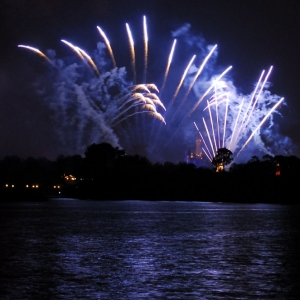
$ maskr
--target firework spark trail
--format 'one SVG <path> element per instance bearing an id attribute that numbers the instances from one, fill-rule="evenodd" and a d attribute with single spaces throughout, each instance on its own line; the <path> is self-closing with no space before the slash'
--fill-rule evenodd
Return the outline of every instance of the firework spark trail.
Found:
<path id="1" fill-rule="evenodd" d="M 139 106 L 144 110 L 140 111 L 137 111 L 133 114 L 128 115 L 121 120 L 126 120 L 128 117 L 140 112 L 153 112 L 157 113 L 155 105 L 152 103 L 147 103 L 147 101 L 142 101 L 142 100 L 139 102 L 135 102 L 126 108 L 114 117 L 114 119 L 112 119 L 112 126 L 114 126 L 119 123 L 120 123 L 120 121 L 113 123 L 114 121 L 118 119 L 123 115 L 133 108 Z"/>
<path id="2" fill-rule="evenodd" d="M 205 109 L 204 108 L 204 112 L 207 108 L 209 112 L 209 114 L 211 125 L 212 133 L 215 146 L 215 148 L 216 152 L 218 148 L 217 146 L 215 134 L 215 129 L 213 124 L 214 124 L 210 107 L 214 104 L 216 104 L 216 112 L 218 108 L 217 108 L 220 103 L 225 102 L 226 102 L 226 107 L 224 124 L 223 128 L 223 147 L 225 147 L 225 142 L 226 126 L 227 122 L 228 106 L 229 101 L 227 97 L 225 100 L 221 101 L 218 103 L 216 99 L 215 102 L 211 102 L 215 100 L 213 99 L 210 103 L 207 99 L 207 105 Z M 219 149 L 220 147 L 220 140 L 219 142 Z M 219 131 L 219 125 L 218 127 L 218 133 Z M 223 97 L 219 97 L 217 98 L 221 98 Z M 223 96 L 222 94 L 221 96 Z"/>
<path id="3" fill-rule="evenodd" d="M 51 63 L 50 59 L 42 52 L 38 49 L 30 46 L 24 45 L 18 45 L 19 48 L 24 48 L 32 51 L 38 54 L 42 57 L 46 59 L 47 61 Z"/>
<path id="4" fill-rule="evenodd" d="M 96 73 L 98 77 L 99 75 L 100 77 L 100 73 L 96 65 L 90 56 L 83 50 L 76 46 L 76 47 L 88 61 Z"/>
<path id="5" fill-rule="evenodd" d="M 216 98 L 215 101 L 215 109 L 216 113 L 217 127 L 218 141 L 218 145 L 220 149 L 220 129 L 219 120 L 218 107 L 218 103 Z M 215 89 L 215 96 L 216 94 L 216 86 L 214 87 Z"/>
<path id="6" fill-rule="evenodd" d="M 150 117 L 151 115 L 155 117 L 157 119 L 162 122 L 166 125 L 166 123 L 163 117 L 160 113 L 156 112 L 149 112 Z"/>
<path id="7" fill-rule="evenodd" d="M 148 40 L 147 25 L 146 18 L 144 15 L 143 20 L 143 24 L 144 42 L 144 82 L 146 82 L 147 75 L 148 61 Z"/>
<path id="8" fill-rule="evenodd" d="M 257 102 L 258 102 L 260 95 L 266 83 L 268 78 L 270 75 L 273 68 L 273 66 L 271 66 L 268 73 L 267 74 L 264 81 L 261 86 L 260 90 L 253 105 L 250 113 L 249 113 L 247 121 L 246 121 L 243 129 L 245 129 L 248 123 L 250 118 L 253 113 L 254 107 L 255 107 Z"/>
<path id="9" fill-rule="evenodd" d="M 194 124 L 203 142 L 208 152 L 211 159 L 209 160 L 212 160 L 212 156 L 204 139 L 195 121 Z"/>
<path id="10" fill-rule="evenodd" d="M 226 101 L 226 99 L 222 101 L 218 102 L 218 100 L 223 98 L 224 94 L 223 92 L 220 92 L 216 90 L 216 84 L 214 84 L 214 94 L 210 99 L 209 104 L 205 107 L 203 111 L 204 111 L 214 104 L 215 104 L 216 119 L 217 123 L 217 128 L 218 144 L 218 148 L 220 148 L 220 126 L 219 121 L 218 106 L 224 101 Z"/>
<path id="11" fill-rule="evenodd" d="M 173 57 L 173 53 L 174 55 L 175 47 L 177 42 L 176 38 L 174 41 L 169 55 L 167 64 L 164 76 L 163 84 L 161 88 L 161 90 L 163 90 L 165 86 L 169 72 L 170 67 Z"/>
<path id="12" fill-rule="evenodd" d="M 143 99 L 144 95 L 144 94 L 140 92 L 136 92 L 134 93 L 131 91 L 127 92 L 126 92 L 124 96 L 120 97 L 118 100 L 118 102 L 122 103 L 122 101 L 125 105 L 131 98 L 134 99 L 132 98 L 139 99 Z"/>
<path id="13" fill-rule="evenodd" d="M 236 102 L 237 96 L 234 88 L 233 98 L 224 99 L 224 89 L 220 88 L 218 83 L 231 68 L 231 66 L 214 80 L 199 80 L 200 75 L 206 67 L 217 46 L 210 46 L 209 52 L 195 73 L 190 72 L 196 56 L 192 57 L 182 75 L 178 86 L 174 86 L 175 91 L 168 104 L 171 108 L 182 87 L 188 76 L 189 82 L 182 102 L 171 109 L 175 112 L 170 119 L 170 124 L 174 117 L 175 132 L 172 127 L 163 127 L 156 121 L 148 124 L 148 115 L 166 124 L 162 115 L 157 112 L 158 108 L 166 110 L 160 99 L 152 90 L 159 92 L 153 84 L 146 84 L 148 68 L 148 43 L 147 20 L 143 15 L 143 41 L 144 49 L 143 84 L 130 87 L 131 83 L 126 79 L 126 68 L 117 68 L 113 52 L 105 33 L 97 26 L 99 32 L 110 55 L 114 69 L 100 75 L 98 67 L 107 65 L 103 62 L 105 52 L 101 51 L 103 47 L 98 47 L 95 53 L 95 62 L 85 51 L 62 39 L 90 69 L 98 75 L 93 77 L 79 65 L 75 63 L 67 65 L 67 61 L 55 59 L 53 54 L 50 59 L 37 49 L 29 46 L 19 45 L 37 53 L 59 69 L 59 77 L 53 84 L 53 93 L 51 100 L 51 105 L 55 110 L 59 120 L 65 120 L 61 126 L 61 132 L 66 135 L 66 145 L 72 143 L 73 136 L 78 135 L 78 141 L 77 149 L 82 149 L 89 142 L 110 141 L 118 147 L 118 137 L 123 138 L 123 147 L 131 147 L 134 151 L 140 147 L 149 155 L 159 157 L 162 150 L 168 150 L 167 146 L 180 128 L 180 133 L 187 137 L 185 126 L 189 118 L 212 91 L 215 87 L 215 92 L 208 102 L 207 106 L 204 110 L 209 110 L 212 132 L 209 131 L 204 118 L 202 117 L 206 132 L 203 129 L 207 144 L 196 125 L 197 130 L 204 144 L 203 151 L 207 157 L 211 161 L 215 152 L 222 144 L 234 149 L 240 149 L 240 153 L 254 136 L 254 143 L 265 150 L 265 146 L 257 133 L 267 118 L 277 108 L 278 102 L 266 116 L 267 106 L 273 105 L 279 98 L 273 96 L 264 90 L 267 80 L 272 68 L 262 84 L 263 73 L 255 88 L 254 93 L 242 99 L 242 104 Z M 136 84 L 137 76 L 135 50 L 132 35 L 128 24 L 126 24 L 131 60 L 130 59 L 133 75 L 133 84 Z M 172 46 L 163 78 L 163 90 L 166 85 L 170 71 L 173 67 L 173 58 L 177 40 L 175 39 Z M 182 119 L 178 112 L 179 119 L 175 120 L 175 115 L 184 104 L 192 90 L 199 100 L 184 107 L 182 114 L 186 114 Z M 157 152 L 153 154 L 155 146 L 158 146 L 157 140 L 163 141 L 164 145 L 160 145 Z M 247 134 L 251 135 L 241 149 L 238 144 L 243 139 L 247 140 Z M 204 87 L 208 89 L 200 95 L 196 94 Z M 218 76 L 212 76 L 211 70 L 206 70 L 211 79 Z M 155 134 L 164 128 L 159 137 Z M 129 121 L 126 120 L 132 116 L 138 116 Z M 192 40 L 188 40 L 189 45 L 194 44 Z M 226 139 L 227 130 L 231 135 Z M 149 130 L 149 134 L 145 134 L 144 130 Z M 223 79 L 226 84 L 231 81 Z M 63 81 L 61 75 L 67 78 Z M 262 103 L 262 98 L 268 100 Z M 199 83 L 196 89 L 192 88 Z M 248 107 L 245 113 L 246 103 Z M 250 134 L 254 127 L 255 131 Z M 58 87 L 62 90 L 60 94 Z M 168 109 L 165 116 L 169 113 Z M 205 49 L 204 45 L 200 46 Z M 169 138 L 169 142 L 165 143 Z"/>
<path id="14" fill-rule="evenodd" d="M 115 126 L 120 123 L 124 121 L 130 117 L 131 117 L 138 114 L 148 113 L 150 115 L 154 117 L 165 124 L 164 118 L 163 118 L 161 114 L 155 111 L 151 112 L 151 111 L 146 110 L 144 111 L 137 111 L 133 113 L 128 115 L 122 119 L 112 125 Z"/>
<path id="15" fill-rule="evenodd" d="M 61 42 L 65 43 L 65 44 L 71 48 L 80 58 L 80 59 L 84 61 L 84 58 L 78 47 L 75 46 L 71 43 L 67 41 L 62 39 Z"/>
<path id="16" fill-rule="evenodd" d="M 244 101 L 244 97 L 240 106 L 240 107 L 237 118 L 236 119 L 232 133 L 230 143 L 228 149 L 231 150 L 231 146 L 235 133 L 236 128 L 238 123 L 239 117 L 240 116 Z"/>
<path id="17" fill-rule="evenodd" d="M 214 80 L 213 84 L 209 87 L 203 95 L 198 101 L 191 111 L 190 112 L 190 113 L 185 116 L 177 127 L 177 128 L 173 133 L 171 137 L 169 139 L 165 144 L 164 147 L 166 147 L 170 142 L 178 131 L 179 129 L 186 120 L 187 119 L 189 118 L 199 105 L 202 101 L 204 99 L 214 86 L 214 84 L 220 80 L 232 67 L 233 66 L 230 66 L 218 76 L 216 80 Z M 174 117 L 175 113 L 173 116 Z M 178 109 L 177 110 L 178 112 Z"/>
<path id="18" fill-rule="evenodd" d="M 242 128 L 244 131 L 244 126 L 246 118 L 251 106 L 251 104 L 256 94 L 256 92 L 259 86 L 265 72 L 265 70 L 263 70 L 260 77 L 258 82 L 255 88 L 254 92 L 253 92 L 250 100 L 246 111 L 242 120 L 241 125 L 238 132 L 236 136 L 235 143 L 237 143 L 238 137 L 239 137 L 241 132 L 242 132 Z"/>
<path id="19" fill-rule="evenodd" d="M 208 105 L 202 110 L 204 111 L 208 109 L 214 105 L 214 103 L 217 107 L 218 106 L 224 102 L 228 101 L 228 99 L 225 99 L 219 102 L 216 100 L 216 101 L 214 100 L 208 101 Z M 218 99 L 222 99 L 224 96 L 224 92 L 222 95 L 218 97 Z"/>
<path id="20" fill-rule="evenodd" d="M 160 95 L 162 95 L 162 93 L 166 84 L 167 78 L 169 73 L 170 67 L 173 57 L 175 49 L 175 48 L 177 41 L 178 40 L 174 39 L 171 49 L 170 54 L 169 52 L 168 60 L 164 76 L 163 83 L 162 87 L 160 88 L 161 92 Z M 153 144 L 156 145 L 158 136 L 160 132 L 161 128 L 160 126 L 158 130 L 157 130 L 155 139 Z M 168 110 L 166 115 L 166 117 L 168 113 L 170 111 Z M 151 133 L 151 135 L 153 131 L 152 129 Z M 172 122 L 172 119 L 171 120 Z"/>
<path id="21" fill-rule="evenodd" d="M 211 126 L 212 134 L 213 134 L 213 138 L 215 146 L 215 150 L 217 151 L 218 147 L 217 147 L 215 134 L 214 129 L 213 121 L 210 107 L 208 107 L 209 114 Z M 207 102 L 208 104 L 208 101 Z"/>
<path id="22" fill-rule="evenodd" d="M 215 153 L 213 145 L 211 139 L 207 126 L 204 118 L 202 118 L 206 131 L 207 135 L 208 136 L 211 147 L 213 154 L 214 157 L 215 155 Z"/>
<path id="23" fill-rule="evenodd" d="M 210 158 L 203 147 L 202 149 L 203 151 L 207 157 L 210 162 L 212 162 L 212 158 L 211 157 Z"/>
<path id="24" fill-rule="evenodd" d="M 144 95 L 145 99 L 149 98 L 154 104 L 160 106 L 165 112 L 166 110 L 166 108 L 165 107 L 157 95 L 153 93 L 149 93 L 151 94 L 146 94 Z"/>
<path id="25" fill-rule="evenodd" d="M 190 92 L 196 81 L 200 75 L 208 60 L 214 51 L 217 46 L 216 44 L 205 58 L 199 68 L 191 84 L 190 85 L 188 90 L 183 100 L 174 113 L 170 122 L 171 122 L 176 115 L 178 111 L 180 111 L 186 100 Z M 184 76 L 184 79 L 186 75 L 185 73 L 187 72 L 194 59 L 194 57 L 193 57 L 190 63 L 187 67 L 184 73 L 185 75 L 181 77 L 183 78 Z M 183 122 L 184 120 L 180 123 L 180 124 L 175 132 L 172 136 L 170 140 L 171 140 Z M 173 98 L 174 99 L 172 103 L 172 105 L 175 99 L 176 91 L 175 94 Z M 179 89 L 178 90 L 179 92 Z"/>
<path id="26" fill-rule="evenodd" d="M 227 99 L 223 99 L 223 100 L 218 102 L 218 101 L 211 102 L 203 111 L 204 111 L 209 108 L 214 106 L 212 105 L 215 104 L 215 106 L 219 107 L 220 105 L 221 104 L 225 102 L 225 103 L 229 100 Z"/>
<path id="27" fill-rule="evenodd" d="M 115 99 L 108 99 L 107 105 L 106 112 L 102 113 L 99 109 L 99 107 L 95 105 L 94 101 L 98 99 L 91 100 L 88 93 L 86 98 L 89 103 L 90 107 L 93 107 L 94 114 L 89 117 L 87 114 L 88 110 L 87 108 L 81 113 L 86 114 L 87 118 L 83 118 L 83 120 L 87 119 L 86 125 L 90 117 L 94 119 L 97 118 L 98 113 L 99 117 L 103 115 L 103 121 L 107 123 L 110 128 L 116 128 L 115 126 L 125 120 L 129 118 L 128 117 L 143 113 L 147 113 L 157 119 L 165 123 L 164 119 L 160 114 L 156 112 L 156 107 L 153 101 L 151 102 L 152 106 L 144 106 L 140 105 L 142 111 L 140 110 L 133 112 L 129 109 L 125 108 L 131 105 L 132 110 L 136 105 L 132 105 L 137 103 L 145 105 L 146 101 L 140 101 L 144 98 L 143 93 L 150 93 L 150 97 L 155 98 L 156 103 L 158 103 L 159 98 L 152 95 L 156 94 L 151 93 L 149 89 L 158 90 L 154 84 L 148 84 L 144 85 L 139 85 L 132 87 L 126 87 L 127 93 L 125 96 L 118 97 L 114 100 Z M 99 79 L 93 79 L 99 81 L 100 90 L 101 90 L 101 83 L 104 80 L 100 77 Z M 82 126 L 77 128 L 83 132 L 84 127 L 84 123 L 82 123 Z M 108 140 L 110 136 L 103 135 L 104 139 Z M 93 88 L 95 91 L 99 89 L 95 84 Z M 120 71 L 116 70 L 111 71 L 117 74 Z M 90 89 L 85 89 L 84 92 L 91 91 Z M 104 128 L 102 125 L 104 124 L 100 123 L 100 128 Z M 134 91 L 142 91 L 142 93 L 138 93 Z M 79 90 L 75 93 L 79 95 Z M 112 113 L 108 114 L 109 110 Z M 123 118 L 119 121 L 118 118 Z M 106 81 L 110 83 L 110 80 Z M 71 80 L 76 80 L 75 78 Z M 113 131 L 111 133 L 113 136 Z M 81 149 L 81 147 L 77 147 Z"/>
<path id="28" fill-rule="evenodd" d="M 253 137 L 256 137 L 255 133 L 260 129 L 262 125 L 284 99 L 282 97 L 281 100 L 277 102 L 267 114 L 265 116 L 264 112 L 267 108 L 266 104 L 262 103 L 262 107 L 261 105 L 258 110 L 255 111 L 256 113 L 259 112 L 259 114 L 255 116 L 254 112 L 251 114 L 253 121 L 251 121 L 251 126 L 255 125 L 255 128 L 250 136 L 241 148 L 236 157 L 236 159 L 241 152 L 243 150 Z M 240 118 L 244 104 L 244 98 L 242 98 L 242 102 L 238 110 L 237 116 L 235 120 L 230 139 L 229 148 L 230 150 L 232 147 L 232 142 L 233 142 L 236 135 L 236 128 Z M 225 120 L 224 122 L 224 126 L 226 125 L 227 127 L 227 119 L 229 104 L 229 99 L 228 99 L 226 107 L 224 116 Z M 255 123 L 262 114 L 263 114 L 263 120 L 257 125 L 256 126 Z M 211 139 L 210 134 L 207 128 L 206 124 L 204 124 L 206 129 L 208 139 L 212 140 Z M 225 137 L 223 133 L 223 147 L 228 146 L 226 145 L 225 144 Z M 214 100 L 212 100 L 207 106 L 205 109 L 209 108 L 212 104 Z M 250 101 L 250 102 L 255 98 L 252 94 Z M 273 102 L 276 98 L 275 96 L 274 100 L 270 100 Z M 225 135 L 226 133 L 226 129 L 224 129 Z M 260 143 L 260 140 L 256 142 L 256 143 Z M 267 97 L 269 97 L 267 93 Z M 263 86 L 265 85 L 264 83 Z M 219 102 L 218 105 L 220 104 Z"/>
<path id="29" fill-rule="evenodd" d="M 218 102 L 218 100 L 222 99 L 223 96 L 222 96 L 219 92 L 217 96 L 215 95 L 211 97 L 209 101 L 207 101 L 207 105 L 204 109 L 203 111 L 207 110 L 208 108 L 210 118 L 211 120 L 211 116 L 210 107 L 212 107 L 215 103 L 216 107 L 217 108 L 221 103 L 225 101 L 226 105 L 224 117 L 224 121 L 223 126 L 224 126 L 223 135 L 223 147 L 225 147 L 226 136 L 227 117 L 228 113 L 229 105 L 228 93 L 225 94 L 227 98 L 223 100 Z M 242 102 L 242 103 L 239 108 L 237 116 L 233 127 L 232 132 L 230 139 L 229 149 L 231 149 L 232 143 L 236 135 L 236 129 L 242 110 L 244 102 L 244 98 L 243 97 Z M 206 130 L 208 138 L 211 140 L 211 135 L 208 130 L 206 125 Z M 250 100 L 250 104 L 254 98 L 254 97 L 253 93 L 252 96 Z M 251 106 L 248 105 L 248 108 L 245 114 L 249 111 Z M 263 85 L 262 83 L 263 88 L 265 85 L 266 79 L 265 79 Z M 252 111 L 251 115 L 254 119 L 254 114 Z M 259 108 L 264 111 L 267 107 L 263 108 Z M 259 129 L 259 125 L 255 130 L 257 131 Z M 212 129 L 212 134 L 214 133 L 214 129 Z M 255 120 L 259 117 L 257 116 L 256 115 Z M 262 91 L 262 88 L 259 93 L 259 95 Z M 271 111 L 273 112 L 275 108 Z M 245 117 L 242 119 L 245 120 Z M 217 94 L 216 92 L 215 90 L 215 94 Z M 268 117 L 270 114 L 269 112 Z M 264 122 L 266 119 L 265 117 Z"/>
<path id="30" fill-rule="evenodd" d="M 223 139 L 223 145 L 222 143 L 223 147 L 222 145 L 223 149 L 225 147 L 225 143 L 226 127 L 227 122 L 228 106 L 229 100 L 227 100 L 226 103 L 226 109 L 224 123 Z"/>
<path id="31" fill-rule="evenodd" d="M 192 113 L 196 110 L 199 105 L 211 90 L 214 86 L 214 84 L 220 80 L 232 67 L 233 66 L 229 66 L 226 70 L 221 73 L 214 82 L 207 90 L 203 95 L 198 101 L 191 111 L 190 110 L 189 117 L 190 117 Z"/>
<path id="32" fill-rule="evenodd" d="M 238 156 L 250 141 L 253 137 L 255 134 L 267 119 L 278 106 L 283 102 L 284 98 L 281 98 L 272 108 L 259 124 L 249 137 L 240 150 L 236 156 L 237 158 Z"/>
<path id="33" fill-rule="evenodd" d="M 119 113 L 115 115 L 111 122 L 113 122 L 117 119 L 122 115 L 128 111 L 133 107 L 138 106 L 136 105 L 146 104 L 146 101 L 142 95 L 142 99 L 141 97 L 131 97 L 124 103 L 118 107 Z M 129 103 L 133 102 L 132 104 Z M 126 105 L 130 104 L 129 106 Z"/>
<path id="34" fill-rule="evenodd" d="M 98 26 L 97 27 L 97 28 L 100 34 L 103 38 L 106 46 L 108 50 L 112 60 L 113 66 L 115 69 L 116 67 L 116 63 L 112 49 L 110 43 L 103 30 Z"/>
<path id="35" fill-rule="evenodd" d="M 143 84 L 139 84 L 131 88 L 131 92 L 138 90 L 141 90 L 148 93 L 145 94 L 141 93 L 129 93 L 119 100 L 121 103 L 124 99 L 125 101 L 120 105 L 119 105 L 118 109 L 121 113 L 116 114 L 113 120 L 113 121 L 117 119 L 132 108 L 142 104 L 147 104 L 152 106 L 146 106 L 143 108 L 148 108 L 150 113 L 151 112 L 157 112 L 156 109 L 156 105 L 158 105 L 164 109 L 165 109 L 164 105 L 163 104 L 157 95 L 153 93 L 151 93 L 147 86 Z M 153 84 L 148 84 L 149 88 L 156 89 L 156 86 Z M 132 102 L 133 101 L 135 102 L 129 106 L 125 107 L 128 104 Z M 126 118 L 121 119 L 126 121 Z M 163 118 L 163 123 L 165 123 L 165 121 Z"/>
<path id="36" fill-rule="evenodd" d="M 176 98 L 183 83 L 186 77 L 187 73 L 191 66 L 193 62 L 196 57 L 196 55 L 194 55 L 187 66 L 183 74 L 175 92 L 170 106 L 172 106 L 173 105 Z M 182 105 L 180 105 L 173 114 L 171 119 L 170 122 L 172 122 L 177 113 L 180 109 Z M 166 115 L 167 116 L 170 110 L 168 108 Z"/>
<path id="37" fill-rule="evenodd" d="M 148 97 L 144 97 L 146 104 L 152 105 L 155 109 L 156 112 L 156 107 L 153 101 L 153 100 Z"/>
<path id="38" fill-rule="evenodd" d="M 147 88 L 155 90 L 158 94 L 159 92 L 159 91 L 156 85 L 152 83 L 148 83 L 144 85 L 147 87 Z"/>
<path id="39" fill-rule="evenodd" d="M 217 128 L 218 140 L 218 145 L 220 149 L 220 128 L 219 119 L 218 106 L 216 101 L 216 103 L 215 109 L 216 113 Z"/>
<path id="40" fill-rule="evenodd" d="M 144 92 L 150 93 L 150 91 L 146 85 L 144 84 L 136 84 L 138 85 L 134 85 L 131 89 L 131 92 L 133 92 L 140 89 L 141 90 L 146 91 Z"/>
<path id="41" fill-rule="evenodd" d="M 191 84 L 190 85 L 188 90 L 183 100 L 183 104 L 185 102 L 196 81 L 200 75 L 206 64 L 209 59 L 213 53 L 217 46 L 216 44 L 211 50 L 207 56 L 205 58 L 199 68 Z"/>
<path id="42" fill-rule="evenodd" d="M 171 104 L 173 105 L 174 102 L 184 81 L 186 77 L 187 73 L 191 66 L 193 62 L 196 57 L 196 55 L 194 55 L 190 61 L 186 68 L 178 85 L 173 97 Z"/>
<path id="43" fill-rule="evenodd" d="M 191 115 L 196 109 L 202 101 L 204 99 L 214 86 L 214 84 L 218 82 L 232 67 L 233 66 L 229 66 L 225 71 L 223 71 L 211 85 L 199 100 L 187 116 L 184 117 L 180 123 L 177 128 L 173 133 L 169 140 L 168 141 L 165 145 L 165 146 L 168 145 L 179 129 L 186 119 L 190 117 Z M 173 119 L 177 112 L 181 107 L 183 104 L 183 102 L 182 102 L 173 115 Z M 202 64 L 203 66 L 206 64 Z"/>
<path id="44" fill-rule="evenodd" d="M 131 54 L 132 64 L 132 68 L 134 80 L 135 83 L 136 81 L 136 74 L 135 57 L 134 42 L 133 40 L 129 25 L 128 24 L 127 22 L 126 24 L 126 28 L 129 41 L 130 52 Z"/>
<path id="45" fill-rule="evenodd" d="M 60 40 L 64 43 L 70 47 L 84 62 L 86 60 L 84 59 L 85 57 L 96 73 L 98 77 L 99 75 L 100 77 L 100 73 L 96 65 L 90 56 L 83 50 L 77 46 L 75 46 L 71 43 L 65 40 Z"/>

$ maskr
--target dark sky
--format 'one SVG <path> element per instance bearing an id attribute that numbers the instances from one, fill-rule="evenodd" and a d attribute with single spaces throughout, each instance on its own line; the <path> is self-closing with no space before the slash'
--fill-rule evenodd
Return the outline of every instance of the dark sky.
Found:
<path id="1" fill-rule="evenodd" d="M 147 16 L 149 32 L 149 51 L 164 44 L 168 52 L 172 41 L 171 32 L 186 23 L 190 23 L 193 34 L 201 34 L 209 44 L 218 44 L 218 64 L 226 66 L 233 65 L 231 74 L 237 86 L 245 93 L 249 93 L 254 81 L 257 80 L 261 71 L 273 65 L 274 69 L 270 79 L 273 85 L 270 91 L 285 98 L 287 106 L 282 108 L 281 112 L 283 116 L 280 122 L 280 133 L 291 138 L 295 149 L 293 154 L 300 157 L 300 100 L 298 94 L 300 89 L 299 76 L 300 61 L 299 57 L 300 49 L 299 37 L 300 27 L 300 2 L 296 0 L 254 0 L 250 1 L 230 0 L 154 0 L 150 1 L 140 0 L 90 0 L 86 1 L 72 0 L 38 0 L 2 0 L 0 11 L 0 38 L 1 42 L 0 53 L 0 156 L 13 155 L 55 158 L 58 154 L 59 144 L 53 129 L 52 117 L 44 102 L 36 95 L 34 83 L 37 77 L 43 76 L 45 68 L 41 63 L 39 57 L 17 47 L 18 44 L 27 44 L 38 48 L 43 51 L 47 49 L 55 49 L 58 55 L 65 56 L 67 51 L 60 41 L 63 38 L 71 40 L 86 49 L 93 49 L 99 39 L 95 26 L 100 25 L 108 33 L 117 53 L 122 57 L 122 47 L 118 48 L 117 43 L 122 44 L 125 36 L 125 23 L 127 22 L 134 28 L 141 28 L 143 15 Z M 152 46 L 151 39 L 157 43 Z"/>

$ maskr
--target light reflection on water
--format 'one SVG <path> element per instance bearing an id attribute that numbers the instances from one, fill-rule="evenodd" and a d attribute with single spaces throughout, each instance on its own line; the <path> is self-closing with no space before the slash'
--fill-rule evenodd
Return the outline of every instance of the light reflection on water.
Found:
<path id="1" fill-rule="evenodd" d="M 299 281 L 300 277 L 300 237 L 299 206 L 222 204 L 218 203 L 162 202 L 123 201 L 109 202 L 87 202 L 75 200 L 55 200 L 44 203 L 0 203 L 1 230 L 0 235 L 0 299 L 7 299 L 259 299 L 300 299 Z"/>

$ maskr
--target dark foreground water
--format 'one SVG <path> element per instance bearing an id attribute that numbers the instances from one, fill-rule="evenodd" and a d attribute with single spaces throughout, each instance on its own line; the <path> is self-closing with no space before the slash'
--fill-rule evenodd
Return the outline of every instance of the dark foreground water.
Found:
<path id="1" fill-rule="evenodd" d="M 0 299 L 196 299 L 300 299 L 300 207 L 272 205 L 248 205 L 212 203 L 158 202 L 126 201 L 122 202 L 87 202 L 75 200 L 61 200 L 57 199 L 44 203 L 0 203 Z"/>

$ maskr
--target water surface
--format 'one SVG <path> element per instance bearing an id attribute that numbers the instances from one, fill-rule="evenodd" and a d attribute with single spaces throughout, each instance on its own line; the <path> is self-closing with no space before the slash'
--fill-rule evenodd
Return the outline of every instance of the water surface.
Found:
<path id="1" fill-rule="evenodd" d="M 97 202 L 58 199 L 40 203 L 0 203 L 1 230 L 0 235 L 0 299 L 182 299 L 300 299 L 300 235 L 299 206 L 231 204 L 213 203 L 125 201 Z"/>

